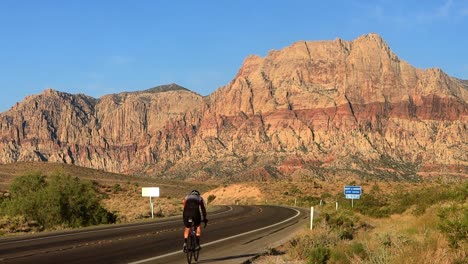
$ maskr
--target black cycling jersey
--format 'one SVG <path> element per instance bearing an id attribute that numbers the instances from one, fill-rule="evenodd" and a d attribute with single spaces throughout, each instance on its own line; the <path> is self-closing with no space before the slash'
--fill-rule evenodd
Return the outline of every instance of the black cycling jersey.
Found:
<path id="1" fill-rule="evenodd" d="M 195 226 L 199 226 L 201 223 L 201 215 L 203 212 L 204 219 L 206 219 L 206 210 L 203 198 L 201 196 L 195 195 L 189 195 L 185 197 L 184 201 L 183 220 L 184 224 L 186 227 L 190 227 L 190 223 L 188 221 L 189 218 L 192 218 L 195 224 Z M 202 212 L 200 212 L 200 208 L 201 210 Z"/>

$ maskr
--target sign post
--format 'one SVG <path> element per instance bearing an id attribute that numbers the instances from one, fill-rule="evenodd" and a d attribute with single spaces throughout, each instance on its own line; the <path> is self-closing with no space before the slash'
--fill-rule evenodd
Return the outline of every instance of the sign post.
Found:
<path id="1" fill-rule="evenodd" d="M 345 198 L 347 199 L 351 199 L 352 205 L 352 209 L 354 206 L 354 199 L 360 199 L 360 195 L 362 194 L 362 190 L 361 186 L 345 186 L 344 189 Z"/>
<path id="2" fill-rule="evenodd" d="M 143 187 L 142 190 L 142 197 L 149 197 L 150 199 L 151 215 L 153 219 L 154 217 L 154 205 L 152 199 L 152 197 L 159 197 L 159 187 Z"/>

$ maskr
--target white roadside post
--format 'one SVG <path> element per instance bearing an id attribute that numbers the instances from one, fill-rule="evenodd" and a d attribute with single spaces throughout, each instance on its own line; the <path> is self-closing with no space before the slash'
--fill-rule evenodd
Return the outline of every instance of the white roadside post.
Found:
<path id="1" fill-rule="evenodd" d="M 313 224 L 314 212 L 314 207 L 312 206 L 310 210 L 311 210 L 310 221 L 310 230 L 314 229 L 313 228 Z"/>
<path id="2" fill-rule="evenodd" d="M 154 206 L 152 201 L 152 197 L 159 197 L 159 187 L 143 187 L 142 190 L 142 197 L 149 197 L 150 199 L 151 215 L 153 219 L 154 217 Z"/>

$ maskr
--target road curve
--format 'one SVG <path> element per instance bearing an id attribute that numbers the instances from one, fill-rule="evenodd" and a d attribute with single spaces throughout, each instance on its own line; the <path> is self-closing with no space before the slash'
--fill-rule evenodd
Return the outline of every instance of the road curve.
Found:
<path id="1" fill-rule="evenodd" d="M 0 239 L 0 263 L 184 263 L 184 257 L 181 253 L 183 228 L 181 218 L 175 218 L 135 224 L 118 225 L 65 232 Z M 305 225 L 307 216 L 304 210 L 285 207 L 261 205 L 263 206 L 227 206 L 222 210 L 208 215 L 209 223 L 208 227 L 203 231 L 201 244 L 203 248 L 199 263 L 239 263 L 263 251 L 266 246 L 271 246 Z"/>

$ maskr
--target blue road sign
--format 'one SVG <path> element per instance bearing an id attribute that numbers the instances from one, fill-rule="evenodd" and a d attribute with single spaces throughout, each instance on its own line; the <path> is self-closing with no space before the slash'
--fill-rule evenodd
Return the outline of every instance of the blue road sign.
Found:
<path id="1" fill-rule="evenodd" d="M 362 191 L 361 186 L 345 186 L 344 189 L 344 194 L 347 195 L 361 195 Z"/>

